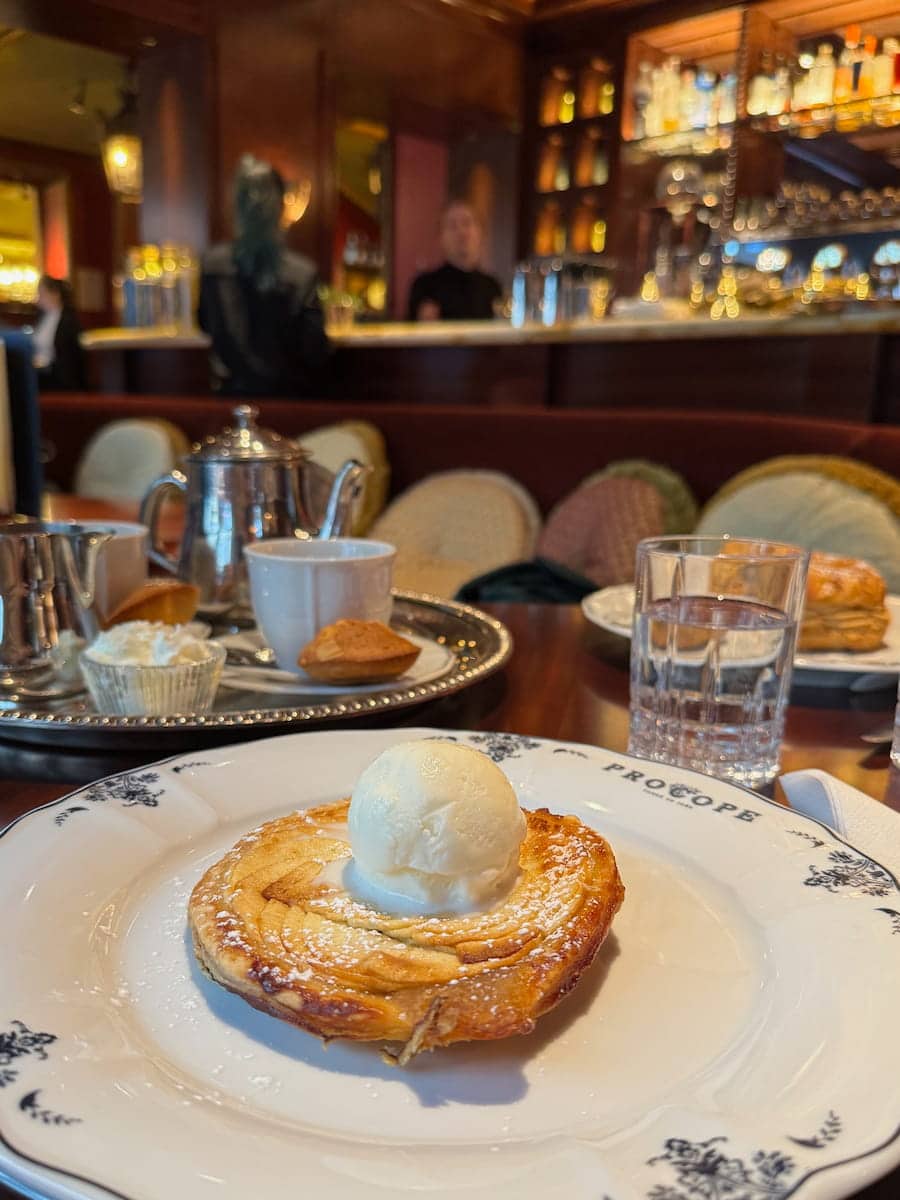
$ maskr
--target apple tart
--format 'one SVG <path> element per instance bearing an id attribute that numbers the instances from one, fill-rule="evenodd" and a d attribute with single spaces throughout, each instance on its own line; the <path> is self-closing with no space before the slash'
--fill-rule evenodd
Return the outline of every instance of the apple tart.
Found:
<path id="1" fill-rule="evenodd" d="M 519 876 L 505 899 L 489 910 L 435 917 L 387 915 L 356 899 L 343 882 L 351 856 L 347 825 L 348 800 L 280 817 L 245 836 L 201 878 L 190 897 L 189 916 L 196 958 L 210 978 L 258 1008 L 321 1037 L 379 1041 L 396 1047 L 385 1055 L 402 1067 L 418 1052 L 462 1041 L 498 1039 L 527 1032 L 574 987 L 599 950 L 625 895 L 612 850 L 601 836 L 574 817 L 555 815 L 544 809 L 525 812 L 527 830 L 520 849 Z"/>
<path id="2" fill-rule="evenodd" d="M 804 614 L 799 633 L 798 648 L 802 651 L 825 651 L 832 650 L 862 652 L 877 650 L 882 644 L 891 617 L 885 605 L 886 584 L 879 572 L 863 560 L 818 552 L 814 552 L 810 558 Z"/>

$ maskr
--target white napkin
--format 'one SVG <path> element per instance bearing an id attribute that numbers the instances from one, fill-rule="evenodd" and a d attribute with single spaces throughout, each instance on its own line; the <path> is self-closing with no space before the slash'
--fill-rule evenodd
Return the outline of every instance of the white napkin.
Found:
<path id="1" fill-rule="evenodd" d="M 856 847 L 897 874 L 900 870 L 900 815 L 867 795 L 821 770 L 809 769 L 784 774 L 779 781 L 792 808 L 818 820 L 832 828 Z"/>

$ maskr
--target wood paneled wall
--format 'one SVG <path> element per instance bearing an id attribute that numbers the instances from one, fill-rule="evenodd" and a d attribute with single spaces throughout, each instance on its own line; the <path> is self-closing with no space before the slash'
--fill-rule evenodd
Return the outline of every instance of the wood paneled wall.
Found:
<path id="1" fill-rule="evenodd" d="M 144 242 L 163 243 L 168 241 L 202 250 L 210 238 L 210 205 L 214 156 L 211 107 L 212 62 L 210 42 L 194 36 L 140 56 L 137 66 L 139 122 L 143 147 L 144 183 L 141 211 L 141 237 Z"/>
<path id="2" fill-rule="evenodd" d="M 217 183 L 214 190 L 213 227 L 216 238 L 229 235 L 231 177 L 241 153 L 251 152 L 274 163 L 288 180 L 310 179 L 312 187 L 308 211 L 289 234 L 289 243 L 327 269 L 337 214 L 334 150 L 334 136 L 337 119 L 364 119 L 387 125 L 395 135 L 417 135 L 449 145 L 467 130 L 516 127 L 520 114 L 523 49 L 517 31 L 429 0 L 392 0 L 388 4 L 366 0 L 263 0 L 250 7 L 245 0 L 216 0 L 214 38 L 215 119 L 214 154 L 217 161 Z M 509 221 L 514 221 L 515 197 L 509 196 Z"/>
<path id="3" fill-rule="evenodd" d="M 452 144 L 470 129 L 515 128 L 520 118 L 522 79 L 522 26 L 495 21 L 477 10 L 427 0 L 165 0 L 0 0 L 0 22 L 113 50 L 134 59 L 137 66 L 145 160 L 145 192 L 140 237 L 154 241 L 173 239 L 199 247 L 231 233 L 231 180 L 241 154 L 251 152 L 274 163 L 288 181 L 311 181 L 311 198 L 307 212 L 287 236 L 292 247 L 313 257 L 327 272 L 337 208 L 333 134 L 339 118 L 376 120 L 403 134 L 416 134 Z M 509 197 L 509 217 L 512 224 L 515 198 Z"/>

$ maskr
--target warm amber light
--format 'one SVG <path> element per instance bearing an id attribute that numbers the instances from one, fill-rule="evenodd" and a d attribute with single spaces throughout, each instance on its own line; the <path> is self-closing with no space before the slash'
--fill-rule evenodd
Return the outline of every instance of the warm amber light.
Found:
<path id="1" fill-rule="evenodd" d="M 643 278 L 640 293 L 641 300 L 646 303 L 655 303 L 659 301 L 660 297 L 660 293 L 655 273 L 653 272 L 647 272 Z"/>
<path id="2" fill-rule="evenodd" d="M 142 149 L 140 139 L 132 134 L 112 134 L 103 141 L 101 149 L 105 172 L 110 190 L 117 194 L 126 202 L 139 203 L 141 199 L 142 187 Z"/>
<path id="3" fill-rule="evenodd" d="M 307 180 L 287 183 L 284 197 L 281 227 L 287 228 L 294 224 L 302 218 L 308 207 L 311 194 L 311 181 Z"/>

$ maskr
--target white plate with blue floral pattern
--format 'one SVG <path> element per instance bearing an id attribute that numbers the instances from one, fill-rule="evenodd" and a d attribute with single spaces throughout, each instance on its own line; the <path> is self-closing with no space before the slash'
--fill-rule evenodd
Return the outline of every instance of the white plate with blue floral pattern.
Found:
<path id="1" fill-rule="evenodd" d="M 862 690 L 871 690 L 881 675 L 883 685 L 890 687 L 900 672 L 900 596 L 888 595 L 885 602 L 890 618 L 883 645 L 874 651 L 856 653 L 848 651 L 797 651 L 794 660 L 795 682 L 802 685 L 844 686 L 854 678 L 870 678 L 872 683 Z M 592 623 L 609 632 L 630 639 L 634 606 L 634 585 L 627 583 L 607 587 L 584 597 L 581 603 L 583 613 Z"/>
<path id="2" fill-rule="evenodd" d="M 900 891 L 894 875 L 823 826 L 733 785 L 596 748 L 500 734 L 344 730 L 288 736 L 195 754 L 101 781 L 19 819 L 0 836 L 0 911 L 4 913 L 0 1026 L 0 1179 L 49 1197 L 200 1198 L 243 1200 L 287 1192 L 339 1200 L 426 1194 L 433 1200 L 477 1195 L 505 1200 L 832 1200 L 850 1195 L 900 1162 L 900 1029 L 897 1022 Z M 453 738 L 485 750 L 507 772 L 524 806 L 574 813 L 609 838 L 628 892 L 609 939 L 573 993 L 526 1038 L 454 1047 L 422 1056 L 404 1071 L 386 1065 L 373 1045 L 329 1045 L 247 1006 L 209 981 L 195 966 L 186 929 L 186 900 L 195 881 L 241 834 L 273 816 L 347 795 L 363 767 L 389 744 L 424 737 Z"/>

